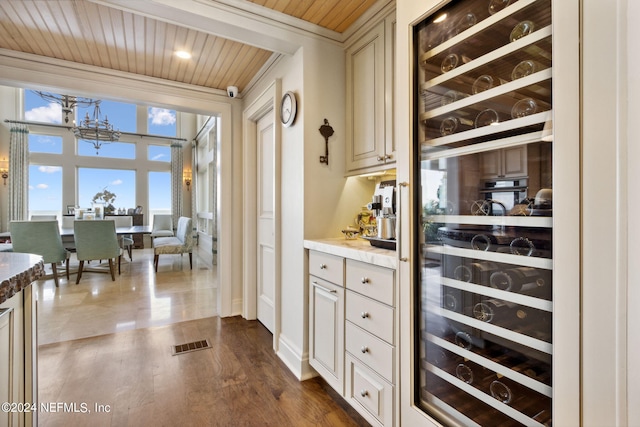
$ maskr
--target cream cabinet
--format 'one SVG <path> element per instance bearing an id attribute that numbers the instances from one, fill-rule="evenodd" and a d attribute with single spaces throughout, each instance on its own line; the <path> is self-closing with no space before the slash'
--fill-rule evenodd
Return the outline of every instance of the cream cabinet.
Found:
<path id="1" fill-rule="evenodd" d="M 346 169 L 348 173 L 387 169 L 395 165 L 395 147 L 393 135 L 393 93 L 394 69 L 395 14 L 391 14 L 346 49 L 347 87 L 346 105 L 347 115 L 347 138 Z"/>
<path id="2" fill-rule="evenodd" d="M 344 259 L 336 256 L 315 251 L 310 251 L 309 256 L 309 363 L 334 389 L 343 395 L 344 361 Z"/>
<path id="3" fill-rule="evenodd" d="M 480 167 L 482 178 L 486 179 L 499 178 L 509 178 L 526 177 L 528 173 L 527 168 L 527 146 L 522 145 L 508 148 L 480 153 Z"/>
<path id="4" fill-rule="evenodd" d="M 20 401 L 18 397 L 20 372 L 15 372 L 19 365 L 14 353 L 14 349 L 21 347 L 15 343 L 16 338 L 16 334 L 14 330 L 15 318 L 15 310 L 11 307 L 0 309 L 0 398 L 0 402 L 15 402 Z M 6 412 L 3 410 L 0 421 L 0 426 L 4 426 L 17 425 L 17 413 Z"/>
<path id="5" fill-rule="evenodd" d="M 309 357 L 311 366 L 335 389 L 373 426 L 389 426 L 398 425 L 399 412 L 396 391 L 399 367 L 397 360 L 398 330 L 396 303 L 397 299 L 395 259 L 389 260 L 389 254 L 384 254 L 381 266 L 369 246 L 361 251 L 345 250 L 341 244 L 328 248 L 309 249 Z"/>
<path id="6" fill-rule="evenodd" d="M 345 382 L 345 397 L 355 409 L 373 425 L 386 426 L 394 425 L 396 413 L 394 404 L 395 400 L 396 370 L 396 354 L 395 270 L 355 260 L 347 259 L 345 273 L 346 297 L 345 349 L 346 353 Z"/>

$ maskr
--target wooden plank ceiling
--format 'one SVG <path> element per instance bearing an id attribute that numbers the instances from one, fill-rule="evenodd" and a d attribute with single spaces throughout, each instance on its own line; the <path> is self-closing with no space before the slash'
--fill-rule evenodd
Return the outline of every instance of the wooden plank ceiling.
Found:
<path id="1" fill-rule="evenodd" d="M 177 25 L 83 0 L 0 0 L 0 48 L 85 64 L 205 87 L 224 90 L 232 84 L 242 91 L 271 56 L 272 52 Z M 248 0 L 256 4 L 341 33 L 352 24 L 376 0 Z M 174 53 L 178 50 L 185 50 L 194 54 L 190 60 L 179 59 Z"/>
<path id="2" fill-rule="evenodd" d="M 246 0 L 253 3 L 306 21 L 331 30 L 341 33 L 345 31 L 368 9 L 378 0 L 269 0 Z"/>

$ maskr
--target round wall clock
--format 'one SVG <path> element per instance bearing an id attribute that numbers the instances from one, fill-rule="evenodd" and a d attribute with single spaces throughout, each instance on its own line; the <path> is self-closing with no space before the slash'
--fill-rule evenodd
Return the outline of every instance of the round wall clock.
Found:
<path id="1" fill-rule="evenodd" d="M 295 119 L 297 111 L 297 105 L 296 98 L 294 92 L 289 91 L 284 94 L 281 102 L 280 111 L 281 121 L 284 126 L 288 127 L 292 125 Z"/>

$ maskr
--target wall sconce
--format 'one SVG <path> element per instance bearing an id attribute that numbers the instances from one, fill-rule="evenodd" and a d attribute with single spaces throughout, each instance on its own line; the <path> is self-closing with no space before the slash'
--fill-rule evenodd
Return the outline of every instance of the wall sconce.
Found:
<path id="1" fill-rule="evenodd" d="M 185 170 L 183 173 L 183 179 L 187 187 L 187 191 L 190 191 L 191 179 L 191 171 L 189 170 Z"/>
<path id="2" fill-rule="evenodd" d="M 6 180 L 7 180 L 9 176 L 8 171 L 9 173 L 8 166 L 8 161 L 4 158 L 0 163 L 0 176 L 3 178 L 5 187 L 6 185 Z"/>

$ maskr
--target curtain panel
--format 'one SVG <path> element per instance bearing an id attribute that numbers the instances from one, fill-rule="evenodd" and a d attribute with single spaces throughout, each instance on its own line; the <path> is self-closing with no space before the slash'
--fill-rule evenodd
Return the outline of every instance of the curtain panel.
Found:
<path id="1" fill-rule="evenodd" d="M 28 147 L 28 140 L 29 130 L 27 125 L 21 124 L 13 124 L 10 130 L 9 165 L 9 180 L 10 184 L 9 189 L 9 221 L 20 220 L 26 220 L 28 212 L 28 172 L 29 168 Z"/>
<path id="2" fill-rule="evenodd" d="M 178 219 L 183 215 L 182 196 L 183 164 L 183 151 L 182 144 L 178 143 L 171 144 L 171 196 L 172 210 L 173 226 L 176 230 Z"/>

